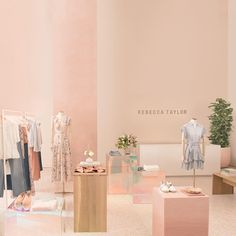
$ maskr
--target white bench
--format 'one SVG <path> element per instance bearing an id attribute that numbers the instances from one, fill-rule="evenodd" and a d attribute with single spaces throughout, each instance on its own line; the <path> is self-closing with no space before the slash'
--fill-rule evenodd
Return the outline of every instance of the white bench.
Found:
<path id="1" fill-rule="evenodd" d="M 185 176 L 192 175 L 192 171 L 187 171 L 181 167 L 182 163 L 181 161 L 182 151 L 182 144 L 140 144 L 139 148 L 140 148 L 139 152 L 140 158 L 140 165 L 147 164 L 151 165 L 154 164 L 158 164 L 161 170 L 165 171 L 166 176 Z M 204 169 L 198 170 L 196 171 L 196 175 L 211 175 L 216 172 L 220 172 L 220 146 L 216 145 L 205 145 L 205 160 Z"/>

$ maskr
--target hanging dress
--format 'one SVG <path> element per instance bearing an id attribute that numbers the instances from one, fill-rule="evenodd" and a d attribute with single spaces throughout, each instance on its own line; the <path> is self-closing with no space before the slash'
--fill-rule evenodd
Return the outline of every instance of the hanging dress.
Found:
<path id="1" fill-rule="evenodd" d="M 53 182 L 56 182 L 61 181 L 59 182 L 70 181 L 72 178 L 72 162 L 71 158 L 70 137 L 70 126 L 71 120 L 68 116 L 64 115 L 62 117 L 56 116 L 54 117 L 53 122 L 53 128 L 52 132 L 53 132 L 52 136 L 53 136 L 52 144 L 53 158 L 52 179 Z"/>
<path id="2" fill-rule="evenodd" d="M 43 170 L 42 167 L 42 162 L 41 153 L 42 139 L 40 125 L 40 123 L 35 120 L 31 120 L 28 125 L 28 139 L 29 157 L 29 161 L 31 168 L 31 172 L 33 180 L 36 181 L 40 179 L 41 178 L 41 174 L 39 173 Z"/>
<path id="3" fill-rule="evenodd" d="M 184 159 L 182 165 L 182 167 L 186 169 L 186 170 L 195 169 L 202 169 L 204 164 L 204 158 L 202 154 L 200 146 L 201 140 L 203 137 L 205 133 L 205 129 L 202 125 L 198 124 L 194 125 L 193 123 L 189 122 L 183 126 L 181 130 L 187 142 L 186 148 L 184 152 Z"/>

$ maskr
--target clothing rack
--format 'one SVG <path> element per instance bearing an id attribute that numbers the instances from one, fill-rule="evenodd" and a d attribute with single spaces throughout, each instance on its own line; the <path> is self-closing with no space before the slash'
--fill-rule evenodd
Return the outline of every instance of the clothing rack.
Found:
<path id="1" fill-rule="evenodd" d="M 5 159 L 4 150 L 3 132 L 3 123 L 5 118 L 4 114 L 4 110 L 2 110 L 1 121 L 1 142 L 2 148 L 3 162 L 4 178 L 4 183 L 3 196 L 4 194 L 6 209 L 8 205 L 7 185 L 7 182 L 6 167 Z"/>
<path id="2" fill-rule="evenodd" d="M 3 128 L 4 124 L 4 120 L 7 119 L 7 116 L 21 117 L 23 116 L 23 112 L 21 111 L 15 110 L 3 109 L 2 112 L 2 143 L 3 160 L 4 172 L 4 190 L 5 192 L 4 197 L 5 195 L 6 209 L 8 206 L 8 192 L 7 179 L 6 166 L 6 162 L 4 153 L 4 130 Z"/>
<path id="3" fill-rule="evenodd" d="M 30 114 L 27 112 L 20 111 L 18 110 L 2 109 L 1 121 L 2 123 L 2 134 L 1 132 L 2 138 L 2 145 L 3 159 L 4 165 L 3 163 L 4 169 L 4 189 L 5 193 L 4 195 L 6 204 L 6 208 L 8 208 L 8 200 L 7 179 L 6 166 L 6 162 L 4 153 L 4 130 L 3 128 L 4 124 L 4 120 L 6 120 L 8 116 L 12 117 L 16 117 L 25 118 L 26 114 Z M 33 115 L 28 115 L 31 116 Z"/>
<path id="4" fill-rule="evenodd" d="M 25 112 L 24 115 L 25 118 L 30 117 L 31 118 L 35 118 L 35 115 L 29 112 Z"/>

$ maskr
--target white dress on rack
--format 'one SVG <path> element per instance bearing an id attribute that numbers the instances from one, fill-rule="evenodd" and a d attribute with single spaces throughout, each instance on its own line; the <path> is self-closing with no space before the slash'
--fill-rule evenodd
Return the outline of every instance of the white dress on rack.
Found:
<path id="1" fill-rule="evenodd" d="M 20 155 L 17 148 L 17 143 L 21 142 L 20 141 L 19 130 L 19 124 L 16 124 L 18 123 L 6 119 L 6 120 L 3 121 L 3 138 L 4 136 L 3 142 L 4 158 L 7 159 L 19 159 L 20 157 Z"/>
<path id="2" fill-rule="evenodd" d="M 68 116 L 64 115 L 56 115 L 53 119 L 53 141 L 52 147 L 53 155 L 53 162 L 52 177 L 52 181 L 56 182 L 57 181 L 63 182 L 66 181 L 70 181 L 72 178 L 72 162 L 71 158 L 70 137 L 70 128 L 71 120 Z"/>

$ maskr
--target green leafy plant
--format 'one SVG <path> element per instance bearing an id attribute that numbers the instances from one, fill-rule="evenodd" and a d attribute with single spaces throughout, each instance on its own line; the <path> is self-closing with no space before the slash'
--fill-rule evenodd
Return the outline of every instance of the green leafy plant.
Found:
<path id="1" fill-rule="evenodd" d="M 136 147 L 137 145 L 137 137 L 131 134 L 130 135 L 126 134 L 123 135 L 119 137 L 118 137 L 116 145 L 117 148 L 118 146 L 118 149 L 125 149 L 131 147 Z"/>
<path id="2" fill-rule="evenodd" d="M 232 117 L 233 109 L 230 103 L 225 100 L 221 98 L 217 98 L 215 102 L 211 103 L 208 107 L 212 110 L 212 114 L 209 116 L 210 124 L 210 133 L 209 140 L 210 140 L 212 144 L 216 144 L 221 146 L 222 148 L 224 147 L 228 147 L 230 143 L 230 134 L 232 129 L 233 115 Z"/>

